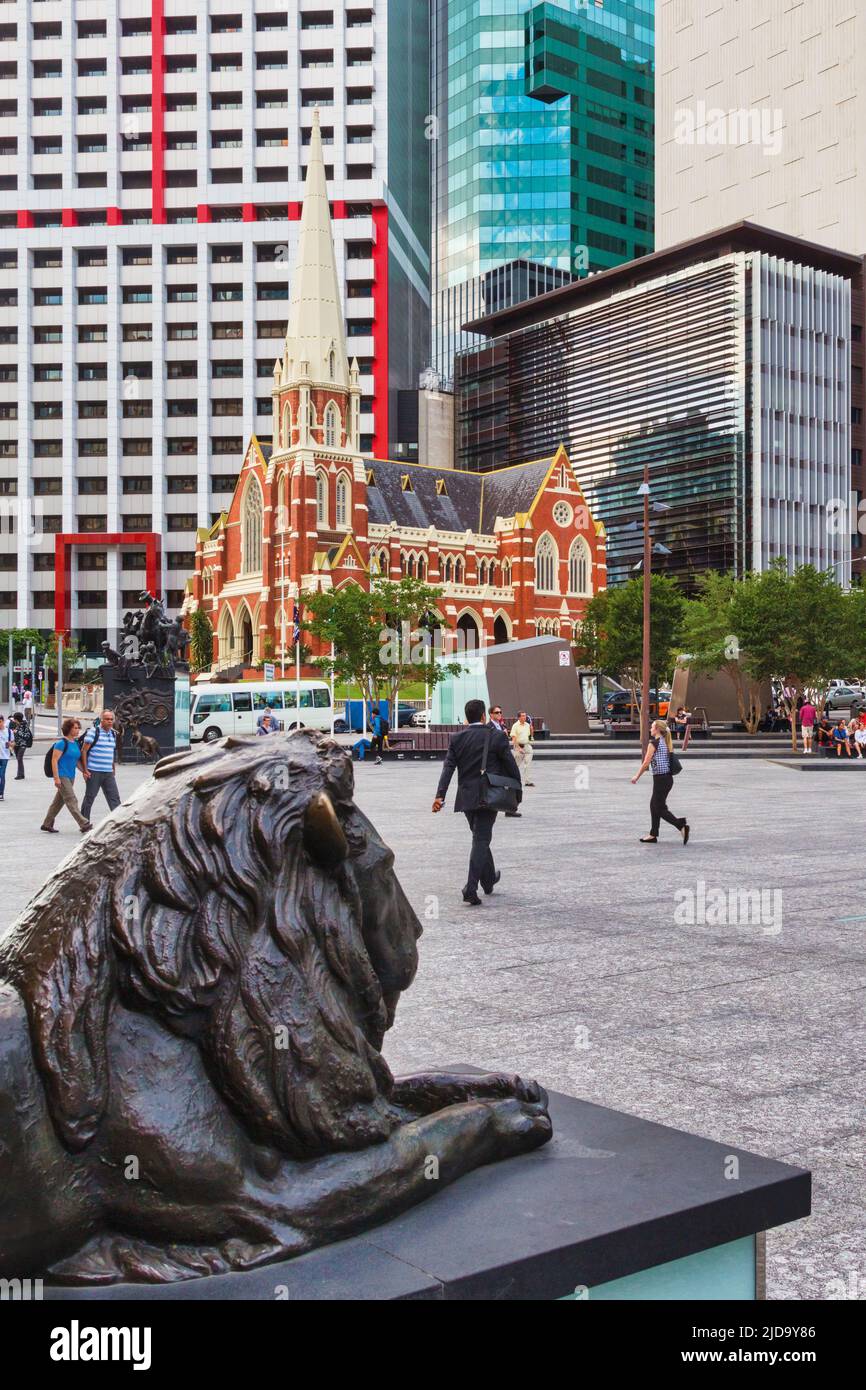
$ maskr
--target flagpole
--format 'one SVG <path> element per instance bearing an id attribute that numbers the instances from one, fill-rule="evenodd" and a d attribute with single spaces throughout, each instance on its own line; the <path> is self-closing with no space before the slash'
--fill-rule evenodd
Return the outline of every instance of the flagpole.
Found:
<path id="1" fill-rule="evenodd" d="M 330 732 L 332 738 L 334 735 L 335 710 L 334 712 L 335 690 L 334 670 L 335 648 L 333 641 L 331 647 L 330 693 L 331 717 L 331 727 Z"/>
<path id="2" fill-rule="evenodd" d="M 295 653 L 296 677 L 296 706 L 300 715 L 301 702 L 300 697 L 300 670 L 301 666 L 300 655 L 300 608 L 299 602 L 295 604 L 294 619 Z"/>
<path id="3" fill-rule="evenodd" d="M 281 679 L 285 681 L 286 631 L 286 603 L 287 599 L 286 590 L 285 557 L 285 541 L 286 519 L 282 513 L 279 518 L 281 534 Z"/>

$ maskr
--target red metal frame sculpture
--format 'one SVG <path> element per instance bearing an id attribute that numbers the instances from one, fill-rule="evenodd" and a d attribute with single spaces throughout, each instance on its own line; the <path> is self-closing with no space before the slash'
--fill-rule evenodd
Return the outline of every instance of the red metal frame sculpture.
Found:
<path id="1" fill-rule="evenodd" d="M 73 547 L 91 545 L 106 549 L 110 547 L 144 547 L 146 555 L 146 576 L 145 587 L 153 596 L 160 597 L 161 535 L 156 532 L 141 532 L 113 533 L 90 532 L 86 533 L 59 533 L 55 537 L 55 633 L 64 635 L 69 632 L 71 619 L 71 557 Z"/>

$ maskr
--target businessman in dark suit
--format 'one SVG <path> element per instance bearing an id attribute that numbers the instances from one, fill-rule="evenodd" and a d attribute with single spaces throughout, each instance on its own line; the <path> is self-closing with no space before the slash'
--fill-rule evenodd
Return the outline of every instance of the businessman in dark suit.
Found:
<path id="1" fill-rule="evenodd" d="M 510 777 L 520 782 L 520 776 L 507 735 L 487 725 L 484 701 L 471 699 L 465 706 L 466 726 L 451 737 L 432 809 L 435 814 L 441 810 L 453 775 L 457 770 L 458 782 L 454 811 L 465 813 L 472 832 L 472 842 L 467 883 L 463 890 L 463 900 L 472 907 L 481 905 L 478 889 L 480 883 L 486 895 L 491 894 L 500 877 L 500 872 L 496 870 L 491 849 L 492 836 L 497 812 L 483 807 L 481 795 L 481 769 L 485 748 L 488 744 L 487 772 Z"/>

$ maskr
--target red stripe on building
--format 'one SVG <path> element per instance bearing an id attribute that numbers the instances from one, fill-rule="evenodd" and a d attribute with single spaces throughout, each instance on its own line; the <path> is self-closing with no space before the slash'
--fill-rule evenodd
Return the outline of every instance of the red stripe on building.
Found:
<path id="1" fill-rule="evenodd" d="M 372 334 L 373 339 L 374 429 L 372 452 L 374 457 L 385 459 L 389 458 L 389 369 L 388 346 L 388 215 L 387 205 L 373 205 L 372 214 L 374 233 L 373 258 L 373 298 L 374 310 Z"/>
<path id="2" fill-rule="evenodd" d="M 62 210 L 61 219 L 61 225 L 64 227 L 74 227 L 78 225 L 78 216 L 76 210 L 67 208 Z"/>
<path id="3" fill-rule="evenodd" d="M 17 223 L 18 229 L 24 229 L 33 228 L 34 224 L 34 217 L 32 212 L 27 210 L 19 210 L 17 214 Z"/>
<path id="4" fill-rule="evenodd" d="M 157 225 L 166 223 L 165 200 L 165 27 L 164 0 L 151 0 L 152 8 L 152 125 L 151 132 L 152 154 L 152 222 Z"/>

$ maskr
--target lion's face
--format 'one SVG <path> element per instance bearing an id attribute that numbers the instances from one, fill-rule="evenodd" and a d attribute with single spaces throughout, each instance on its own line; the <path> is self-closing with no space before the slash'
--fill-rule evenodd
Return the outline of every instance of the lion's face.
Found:
<path id="1" fill-rule="evenodd" d="M 387 1028 L 392 1025 L 398 997 L 413 981 L 418 965 L 417 941 L 421 934 L 422 928 L 402 889 L 394 871 L 394 856 L 367 817 L 353 804 L 342 822 L 349 846 L 348 862 L 359 892 L 363 914 L 363 939 L 372 964 L 381 985 L 387 1009 Z"/>
<path id="2" fill-rule="evenodd" d="M 231 738 L 162 760 L 131 801 L 95 831 L 28 909 L 4 944 L 0 972 L 16 983 L 28 1008 L 34 1045 L 60 1133 L 71 1147 L 81 1148 L 98 1129 L 110 1084 L 111 1060 L 106 1051 L 106 1024 L 115 998 L 128 1008 L 146 1010 L 200 1047 L 215 1084 L 253 1136 L 299 1158 L 382 1141 L 397 1122 L 390 1098 L 392 1079 L 379 1050 L 401 993 L 414 978 L 421 927 L 395 876 L 392 853 L 354 803 L 351 758 L 331 740 L 306 731 L 262 740 Z M 77 955 L 88 967 L 71 973 L 66 962 Z"/>

